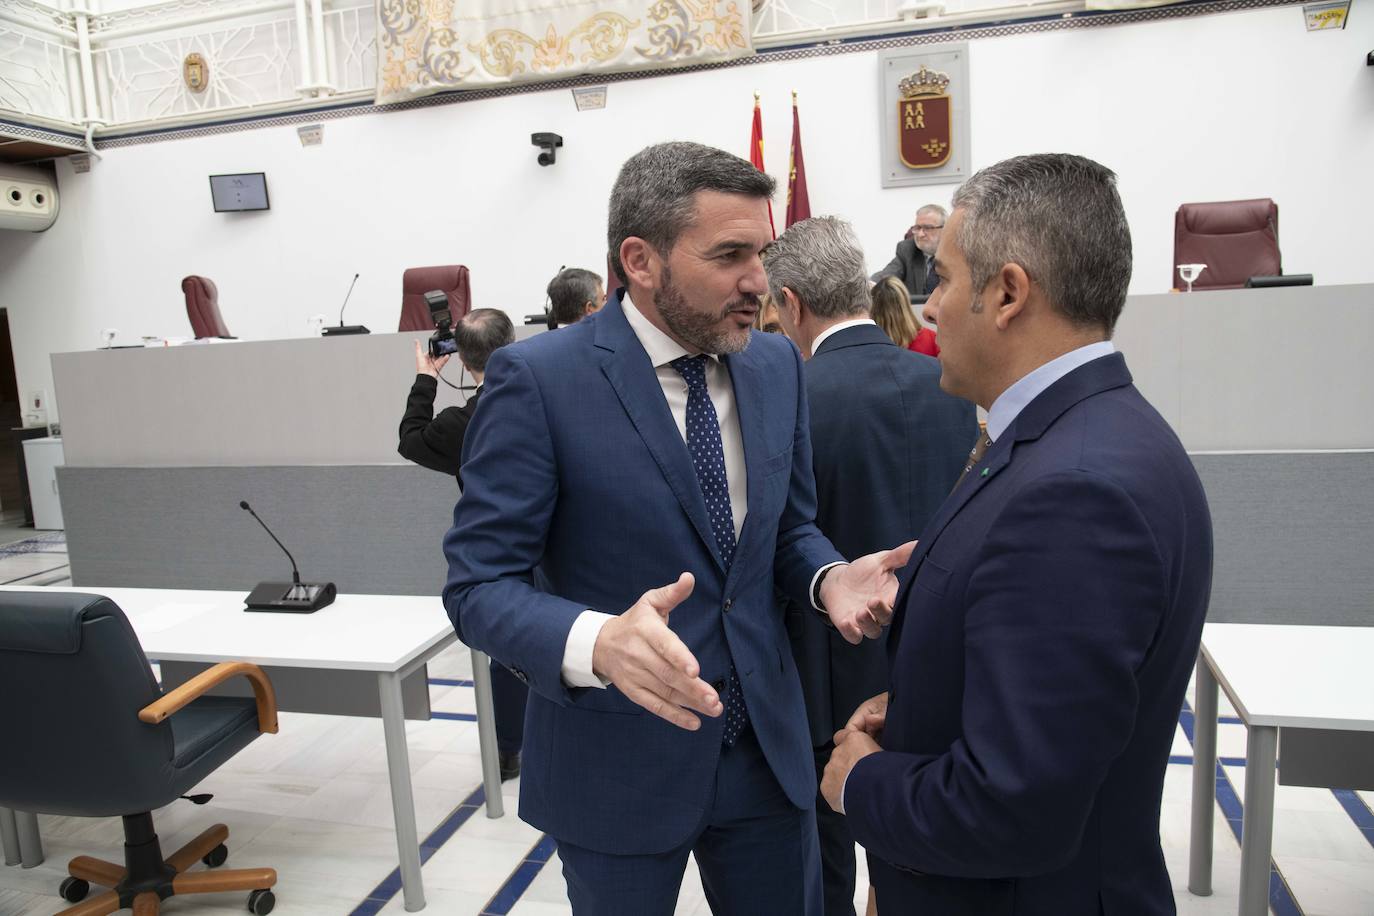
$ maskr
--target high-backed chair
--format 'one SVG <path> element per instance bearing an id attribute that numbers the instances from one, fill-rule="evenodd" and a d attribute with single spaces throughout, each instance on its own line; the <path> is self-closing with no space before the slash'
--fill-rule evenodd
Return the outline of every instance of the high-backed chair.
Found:
<path id="1" fill-rule="evenodd" d="M 404 271 L 402 305 L 398 332 L 432 330 L 436 327 L 423 297 L 424 293 L 435 290 L 440 290 L 446 293 L 452 318 L 454 322 L 470 311 L 469 269 L 461 265 L 411 268 Z"/>
<path id="2" fill-rule="evenodd" d="M 215 825 L 164 859 L 150 811 L 176 801 L 261 733 L 277 731 L 275 696 L 263 670 L 245 662 L 220 663 L 166 694 L 159 688 L 132 628 L 120 608 L 104 596 L 46 591 L 0 592 L 0 696 L 7 698 L 0 705 L 0 806 L 29 812 L 88 817 L 122 816 L 125 839 L 123 866 L 82 855 L 71 860 L 59 893 L 70 903 L 84 900 L 93 881 L 112 889 L 64 911 L 60 916 L 98 916 L 131 906 L 138 916 L 156 916 L 163 897 L 250 889 L 249 910 L 259 916 L 272 911 L 276 873 L 271 867 L 188 873 L 198 859 L 213 868 L 227 860 L 225 825 Z M 253 686 L 254 698 L 204 696 L 207 689 L 242 674 Z"/>
<path id="3" fill-rule="evenodd" d="M 193 275 L 184 278 L 181 285 L 185 298 L 188 316 L 196 339 L 215 337 L 226 338 L 231 336 L 220 312 L 217 301 L 217 287 L 209 278 Z"/>
<path id="4" fill-rule="evenodd" d="M 1187 288 L 1179 274 L 1176 265 L 1198 263 L 1207 265 L 1193 285 L 1193 289 L 1241 288 L 1251 276 L 1276 276 L 1282 273 L 1277 228 L 1278 208 L 1272 199 L 1245 200 L 1182 204 L 1176 212 L 1174 252 L 1171 287 L 1177 289 Z"/>

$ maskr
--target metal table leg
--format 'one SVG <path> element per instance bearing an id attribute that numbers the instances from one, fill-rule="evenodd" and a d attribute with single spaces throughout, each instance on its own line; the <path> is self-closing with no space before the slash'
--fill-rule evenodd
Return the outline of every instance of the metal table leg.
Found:
<path id="1" fill-rule="evenodd" d="M 418 837 L 409 763 L 400 673 L 378 673 L 380 699 L 388 764 L 388 769 L 405 909 L 412 912 L 423 909 L 425 904 Z"/>
<path id="2" fill-rule="evenodd" d="M 495 726 L 494 705 L 488 655 L 478 650 L 470 649 L 471 654 L 481 765 L 488 818 L 498 818 L 503 816 L 504 811 Z"/>
<path id="3" fill-rule="evenodd" d="M 1248 726 L 1244 807 L 1242 828 L 1239 914 L 1243 916 L 1267 916 L 1270 877 L 1275 789 L 1275 770 L 1278 734 L 1277 726 Z"/>
<path id="4" fill-rule="evenodd" d="M 1213 840 L 1215 805 L 1218 686 L 1216 679 L 1201 653 L 1197 662 L 1195 686 L 1190 844 L 1188 889 L 1195 895 L 1208 896 L 1212 894 Z"/>
<path id="5" fill-rule="evenodd" d="M 35 867 L 44 861 L 44 856 L 38 824 L 37 815 L 29 812 L 15 811 L 22 867 L 27 869 Z"/>
<path id="6" fill-rule="evenodd" d="M 11 866 L 20 864 L 21 856 L 15 812 L 7 808 L 0 807 L 0 848 L 3 852 L 5 866 Z"/>

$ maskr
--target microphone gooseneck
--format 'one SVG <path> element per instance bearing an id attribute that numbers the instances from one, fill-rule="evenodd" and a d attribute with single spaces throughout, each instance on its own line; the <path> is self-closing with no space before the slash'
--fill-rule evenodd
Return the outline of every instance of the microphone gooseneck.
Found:
<path id="1" fill-rule="evenodd" d="M 344 326 L 343 320 L 344 310 L 358 279 L 361 274 L 356 273 L 351 283 L 340 310 L 340 327 Z"/>
<path id="2" fill-rule="evenodd" d="M 283 551 L 287 556 L 292 566 L 293 580 L 293 584 L 299 586 L 301 582 L 298 570 L 294 558 L 287 549 L 260 517 L 259 518 L 246 500 L 241 500 L 239 504 L 240 508 L 251 514 Z"/>

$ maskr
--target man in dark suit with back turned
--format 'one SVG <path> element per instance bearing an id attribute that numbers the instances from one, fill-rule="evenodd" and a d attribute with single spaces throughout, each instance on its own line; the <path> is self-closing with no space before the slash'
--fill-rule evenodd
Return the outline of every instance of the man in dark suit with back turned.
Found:
<path id="1" fill-rule="evenodd" d="M 456 477 L 461 488 L 460 462 L 465 435 L 480 399 L 486 364 L 494 351 L 514 341 L 514 326 L 505 312 L 494 309 L 476 309 L 463 316 L 454 327 L 457 356 L 478 387 L 462 406 L 451 406 L 434 414 L 439 372 L 450 359 L 449 354 L 433 359 L 423 341 L 415 341 L 416 376 L 399 429 L 398 452 L 408 460 L 426 468 Z M 500 774 L 503 781 L 519 776 L 527 689 L 506 667 L 493 659 L 490 666 Z"/>
<path id="2" fill-rule="evenodd" d="M 469 432 L 464 455 L 465 489 L 444 547 L 451 567 L 444 601 L 461 639 L 507 661 L 531 685 L 519 814 L 557 839 L 572 907 L 578 916 L 671 916 L 689 854 L 695 855 L 709 904 L 717 914 L 819 914 L 820 879 L 814 825 L 815 777 L 801 691 L 773 586 L 825 612 L 847 638 L 876 637 L 887 618 L 911 544 L 846 563 L 814 525 L 815 496 L 801 357 L 786 338 L 750 331 L 767 285 L 759 253 L 772 240 L 766 209 L 775 182 L 740 158 L 692 142 L 647 147 L 624 163 L 611 194 L 608 239 L 614 270 L 626 292 L 575 326 L 504 348 L 490 362 L 483 404 Z"/>
<path id="3" fill-rule="evenodd" d="M 838 736 L 821 790 L 867 850 L 879 912 L 1036 916 L 1058 914 L 1172 914 L 1176 908 L 1158 834 L 1163 779 L 1187 681 L 1194 665 L 1210 592 L 1212 553 L 1211 517 L 1198 477 L 1178 438 L 1138 391 L 1109 338 L 1126 299 L 1132 263 L 1129 228 L 1111 171 L 1089 160 L 1058 153 L 1014 158 L 984 169 L 961 187 L 935 262 L 942 281 L 925 312 L 938 329 L 943 388 L 989 408 L 987 430 L 965 474 L 925 531 L 903 579 L 890 639 L 891 691 L 867 702 Z"/>
<path id="4" fill-rule="evenodd" d="M 850 224 L 835 217 L 818 217 L 793 224 L 763 253 L 773 302 L 777 302 L 780 324 L 806 357 L 805 376 L 810 412 L 817 493 L 817 525 L 843 555 L 858 556 L 917 536 L 949 492 L 979 431 L 973 404 L 940 391 L 937 360 L 899 347 L 869 317 L 870 297 L 863 252 Z M 788 622 L 809 719 L 818 775 L 833 751 L 832 737 L 864 701 L 887 688 L 886 639 L 849 645 L 813 611 L 790 606 Z M 855 844 L 844 818 L 819 801 L 817 815 L 824 883 L 826 916 L 854 915 Z"/>
<path id="5" fill-rule="evenodd" d="M 933 269 L 933 261 L 946 220 L 946 210 L 938 204 L 927 204 L 918 209 L 911 236 L 902 240 L 896 247 L 893 260 L 882 269 L 871 276 L 871 281 L 878 282 L 888 275 L 902 280 L 911 296 L 930 295 L 939 283 L 939 276 Z"/>

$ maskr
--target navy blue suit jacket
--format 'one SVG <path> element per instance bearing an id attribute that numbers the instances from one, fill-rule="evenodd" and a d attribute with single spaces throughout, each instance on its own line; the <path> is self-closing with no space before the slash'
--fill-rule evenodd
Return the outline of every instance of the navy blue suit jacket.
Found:
<path id="1" fill-rule="evenodd" d="M 939 390 L 940 366 L 935 359 L 896 346 L 880 327 L 870 324 L 843 329 L 826 338 L 805 366 L 818 500 L 817 524 L 839 552 L 852 559 L 917 538 L 955 482 L 979 433 L 973 404 Z M 808 605 L 789 604 L 789 627 L 803 687 L 814 746 L 826 745 L 862 702 L 888 689 L 886 637 L 851 646 Z"/>
<path id="2" fill-rule="evenodd" d="M 574 326 L 499 349 L 488 363 L 481 405 L 466 436 L 463 470 L 465 484 L 445 546 L 450 572 L 443 599 L 461 640 L 505 661 L 530 687 L 520 804 L 521 818 L 561 840 L 609 854 L 657 853 L 682 845 L 700 825 L 713 795 L 723 720 L 703 717 L 702 729 L 686 732 L 642 710 L 616 689 L 568 689 L 560 678 L 568 630 L 584 608 L 620 614 L 651 588 L 674 582 L 684 569 L 695 574 L 695 590 L 670 616 L 669 624 L 695 655 L 704 680 L 723 686 L 733 660 L 760 744 L 784 792 L 802 810 L 815 803 L 815 775 L 798 679 L 773 586 L 804 599 L 817 568 L 840 558 L 814 525 L 815 497 L 801 358 L 794 345 L 779 335 L 754 334 L 745 352 L 724 357 L 734 387 L 747 469 L 747 513 L 728 575 L 717 552 L 697 476 L 649 359 L 616 300 Z"/>
<path id="3" fill-rule="evenodd" d="M 1120 354 L 1088 362 L 1056 382 L 1028 405 L 936 515 L 904 574 L 890 644 L 892 696 L 880 753 L 861 759 L 849 775 L 845 805 L 854 836 L 867 849 L 880 912 L 979 914 L 1174 913 L 1173 895 L 1157 835 L 1162 782 L 1186 684 L 1194 665 L 1210 592 L 1212 553 L 1211 516 L 1198 478 L 1176 435 L 1136 390 Z"/>

